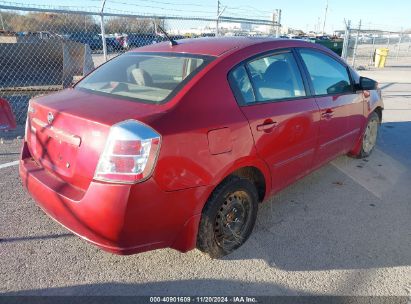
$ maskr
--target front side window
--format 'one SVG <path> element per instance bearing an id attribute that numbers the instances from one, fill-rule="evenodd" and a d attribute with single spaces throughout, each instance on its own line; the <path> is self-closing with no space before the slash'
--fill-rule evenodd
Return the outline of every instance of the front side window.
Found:
<path id="1" fill-rule="evenodd" d="M 348 93 L 353 91 L 348 73 L 346 67 L 331 57 L 320 52 L 306 49 L 303 49 L 299 51 L 306 66 L 314 88 L 315 95 L 320 95 L 341 94 Z"/>
<path id="2" fill-rule="evenodd" d="M 176 92 L 193 76 L 201 69 L 212 60 L 212 57 L 206 56 L 168 54 L 127 53 L 123 55 L 119 56 L 100 67 L 76 85 L 76 89 L 83 89 L 92 92 L 113 96 L 123 97 L 131 100 L 152 103 L 160 103 L 165 101 Z"/>
<path id="3" fill-rule="evenodd" d="M 272 55 L 249 62 L 247 66 L 251 76 L 251 80 L 253 84 L 257 101 L 261 101 L 278 100 L 305 96 L 305 91 L 301 75 L 299 69 L 292 53 L 289 52 Z"/>
<path id="4" fill-rule="evenodd" d="M 305 88 L 303 82 L 298 66 L 291 52 L 284 52 L 257 59 L 240 66 L 230 72 L 229 77 L 230 83 L 233 88 L 236 98 L 242 104 L 248 104 L 258 102 L 274 101 L 286 99 L 302 97 L 306 96 Z"/>

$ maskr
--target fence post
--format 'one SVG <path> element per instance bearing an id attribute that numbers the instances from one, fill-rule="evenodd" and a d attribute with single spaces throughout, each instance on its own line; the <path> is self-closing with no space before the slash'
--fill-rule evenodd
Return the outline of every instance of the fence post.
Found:
<path id="1" fill-rule="evenodd" d="M 107 61 L 107 48 L 105 35 L 104 20 L 104 8 L 106 0 L 102 0 L 102 4 L 101 8 L 100 17 L 101 35 L 102 37 L 103 51 L 104 61 Z"/>
<path id="2" fill-rule="evenodd" d="M 352 62 L 352 67 L 354 67 L 355 63 L 356 55 L 358 44 L 358 40 L 361 28 L 361 21 L 360 19 L 359 26 L 357 31 L 357 35 L 356 36 L 354 48 Z"/>
<path id="3" fill-rule="evenodd" d="M 372 65 L 375 52 L 375 38 L 373 33 L 372 43 L 372 47 L 370 55 L 370 60 L 369 65 Z"/>
<path id="4" fill-rule="evenodd" d="M 388 32 L 387 46 L 385 47 L 389 48 L 390 42 L 390 40 L 391 32 Z"/>
<path id="5" fill-rule="evenodd" d="M 345 21 L 345 30 L 344 35 L 343 48 L 341 57 L 345 60 L 347 60 L 348 54 L 349 39 L 350 35 L 350 26 L 351 22 L 349 19 L 346 23 Z"/>
<path id="6" fill-rule="evenodd" d="M 402 40 L 403 32 L 404 31 L 401 31 L 399 39 L 397 46 L 396 55 L 396 60 L 398 60 L 400 48 Z"/>
<path id="7" fill-rule="evenodd" d="M 0 12 L 0 19 L 2 27 L 2 30 L 5 31 L 5 28 L 3 19 L 1 11 Z"/>
<path id="8" fill-rule="evenodd" d="M 218 37 L 219 35 L 219 26 L 220 10 L 220 0 L 217 0 L 217 8 L 216 23 L 216 29 L 215 36 Z"/>

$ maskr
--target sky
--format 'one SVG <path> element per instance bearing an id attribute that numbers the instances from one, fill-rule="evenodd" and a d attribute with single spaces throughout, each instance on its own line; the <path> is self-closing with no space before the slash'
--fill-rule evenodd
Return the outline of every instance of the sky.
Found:
<path id="1" fill-rule="evenodd" d="M 371 29 L 381 29 L 395 31 L 411 29 L 411 0 L 392 0 L 388 1 L 378 0 L 328 0 L 328 10 L 325 29 L 329 33 L 344 28 L 344 19 L 351 20 L 353 27 L 358 27 L 359 21 L 362 20 L 362 28 Z M 282 9 L 282 24 L 289 27 L 306 31 L 322 29 L 326 4 L 327 0 L 311 0 L 307 1 L 289 0 L 221 0 L 221 7 L 225 7 L 224 16 L 234 16 L 248 18 L 268 19 L 271 12 L 277 9 Z M 143 13 L 165 15 L 194 16 L 215 17 L 217 9 L 217 0 L 106 0 L 106 7 L 111 10 L 126 11 L 132 13 Z M 0 4 L 14 3 L 38 5 L 49 5 L 54 7 L 65 6 L 77 7 L 79 9 L 86 8 L 90 10 L 97 10 L 102 0 L 0 0 Z"/>

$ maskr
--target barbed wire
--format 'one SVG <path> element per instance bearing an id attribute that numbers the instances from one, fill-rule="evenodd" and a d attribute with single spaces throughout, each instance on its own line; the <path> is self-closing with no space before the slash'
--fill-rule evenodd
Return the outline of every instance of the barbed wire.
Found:
<path id="1" fill-rule="evenodd" d="M 55 10 L 62 10 L 81 11 L 93 12 L 93 13 L 99 10 L 100 8 L 96 6 L 80 6 L 60 5 L 56 5 L 38 4 L 26 3 L 7 1 L 0 1 L 0 5 L 9 6 L 20 8 L 29 8 L 27 9 L 34 8 L 44 9 Z"/>
<path id="2" fill-rule="evenodd" d="M 24 11 L 38 11 L 62 13 L 69 13 L 87 15 L 87 14 L 96 15 L 100 15 L 101 8 L 96 6 L 81 7 L 73 6 L 54 6 L 42 4 L 29 4 L 11 1 L 0 1 L 0 9 L 4 9 Z M 163 14 L 144 12 L 139 11 L 135 13 L 131 10 L 125 10 L 114 8 L 109 6 L 105 8 L 104 15 L 110 17 L 110 15 L 122 15 L 125 17 L 146 17 L 148 18 L 155 17 L 167 19 L 196 20 L 212 21 L 216 19 L 215 15 L 208 16 L 200 15 L 185 16 L 174 14 L 170 14 L 168 9 L 163 9 Z M 232 22 L 255 23 L 271 25 L 272 21 L 262 16 L 255 15 L 255 16 L 245 14 L 241 14 L 241 16 L 229 14 L 220 16 L 220 21 L 228 20 Z M 180 9 L 172 9 L 176 11 L 184 12 L 186 10 Z"/>
<path id="3" fill-rule="evenodd" d="M 109 8 L 113 9 L 111 6 L 112 2 L 114 4 L 120 4 L 128 6 L 136 7 L 136 4 L 127 3 L 118 1 L 111 1 L 107 3 L 106 2 L 106 7 Z M 158 10 L 169 11 L 170 11 L 170 8 L 166 8 L 157 6 L 149 5 L 143 5 L 139 4 L 138 7 L 141 8 L 150 8 Z M 211 14 L 215 14 L 215 12 L 209 11 L 202 11 L 189 9 L 189 12 L 192 13 L 200 13 Z M 187 12 L 187 9 L 181 9 L 174 8 L 171 10 L 175 11 L 180 12 Z"/>
<path id="4" fill-rule="evenodd" d="M 193 3 L 189 3 L 173 2 L 169 2 L 153 0 L 137 0 L 137 2 L 152 3 L 169 5 L 176 6 L 186 6 L 205 7 L 210 7 L 210 5 L 201 4 Z M 107 0 L 106 3 L 112 3 L 128 5 L 135 5 L 136 0 L 133 0 L 133 3 L 123 2 L 125 1 L 111 0 Z M 91 0 L 94 1 L 100 1 L 101 3 L 101 0 Z"/>

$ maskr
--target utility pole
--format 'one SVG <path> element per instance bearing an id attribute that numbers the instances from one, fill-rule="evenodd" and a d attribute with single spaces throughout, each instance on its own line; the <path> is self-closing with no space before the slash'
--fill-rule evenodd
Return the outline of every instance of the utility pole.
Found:
<path id="1" fill-rule="evenodd" d="M 107 61 L 107 48 L 105 36 L 104 21 L 104 14 L 103 16 L 104 8 L 106 0 L 102 0 L 101 6 L 100 17 L 101 33 L 102 37 L 103 51 L 104 60 Z"/>
<path id="2" fill-rule="evenodd" d="M 317 29 L 316 33 L 319 33 L 320 31 L 321 21 L 319 16 L 318 18 L 317 25 Z"/>
<path id="3" fill-rule="evenodd" d="M 276 32 L 276 38 L 279 38 L 280 36 L 281 21 L 281 17 L 282 11 L 281 9 L 276 9 L 276 19 L 277 23 Z"/>
<path id="4" fill-rule="evenodd" d="M 325 33 L 325 28 L 327 16 L 328 10 L 328 0 L 326 2 L 326 4 L 324 16 L 323 26 L 322 31 L 322 35 L 326 34 Z"/>
<path id="5" fill-rule="evenodd" d="M 226 8 L 226 6 L 224 7 L 220 10 L 220 0 L 217 0 L 217 9 L 216 26 L 216 37 L 219 36 L 219 19 L 225 10 Z"/>

